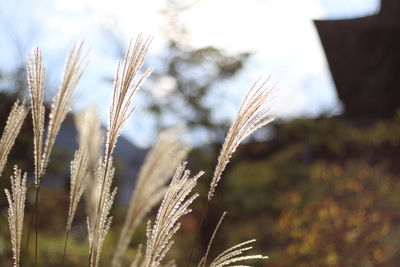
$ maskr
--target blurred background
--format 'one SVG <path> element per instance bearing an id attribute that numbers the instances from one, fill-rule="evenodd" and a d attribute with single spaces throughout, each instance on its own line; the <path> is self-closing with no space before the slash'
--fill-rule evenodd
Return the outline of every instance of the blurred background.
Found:
<path id="1" fill-rule="evenodd" d="M 275 122 L 257 132 L 240 147 L 225 173 L 198 237 L 197 231 L 205 199 L 196 202 L 193 213 L 184 219 L 182 228 L 170 256 L 180 265 L 186 264 L 191 244 L 195 244 L 195 263 L 203 253 L 220 214 L 225 210 L 229 213 L 216 238 L 213 256 L 229 246 L 253 237 L 257 239 L 256 250 L 270 257 L 265 263 L 255 262 L 257 266 L 398 266 L 400 258 L 400 2 L 396 0 L 245 0 L 151 0 L 147 1 L 41 0 L 0 1 L 0 131 L 4 127 L 7 114 L 16 98 L 24 99 L 27 95 L 25 66 L 27 54 L 35 44 L 42 48 L 47 71 L 46 98 L 49 102 L 57 88 L 68 49 L 74 42 L 84 40 L 89 53 L 89 64 L 77 89 L 72 114 L 92 105 L 96 106 L 105 127 L 111 100 L 113 76 L 118 60 L 123 57 L 130 40 L 140 32 L 154 37 L 145 65 L 154 68 L 154 73 L 134 99 L 136 110 L 124 129 L 116 150 L 118 198 L 113 210 L 114 220 L 103 251 L 103 266 L 107 266 L 118 238 L 137 173 L 144 158 L 160 130 L 179 124 L 186 125 L 184 140 L 195 147 L 189 157 L 189 166 L 193 171 L 206 170 L 206 175 L 198 189 L 204 199 L 221 144 L 242 98 L 257 78 L 270 76 L 271 86 L 278 82 L 279 91 L 271 98 L 271 116 L 276 118 Z M 62 253 L 68 196 L 69 163 L 76 147 L 76 129 L 71 115 L 66 120 L 57 139 L 41 197 L 43 215 L 40 219 L 41 249 L 39 255 L 47 260 L 40 266 L 58 266 Z M 3 176 L 8 178 L 15 163 L 32 173 L 33 161 L 31 123 L 29 118 L 24 125 Z M 74 227 L 67 266 L 78 266 L 87 259 L 85 208 L 80 206 Z M 11 264 L 12 255 L 8 228 L 6 198 L 0 196 L 0 261 L 4 267 Z M 137 244 L 145 242 L 144 224 L 137 233 L 127 256 L 132 256 Z M 7 178 L 0 179 L 1 188 L 10 186 Z M 28 202 L 26 219 L 29 214 L 34 195 Z M 32 246 L 25 261 L 29 265 Z"/>

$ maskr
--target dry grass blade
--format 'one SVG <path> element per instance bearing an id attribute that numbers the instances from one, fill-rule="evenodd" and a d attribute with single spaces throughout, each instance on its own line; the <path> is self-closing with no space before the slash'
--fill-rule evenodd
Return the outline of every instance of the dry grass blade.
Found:
<path id="1" fill-rule="evenodd" d="M 27 176 L 25 172 L 22 177 L 21 171 L 15 165 L 14 170 L 14 174 L 11 178 L 11 193 L 7 188 L 5 191 L 9 205 L 8 212 L 8 217 L 9 225 L 11 236 L 12 247 L 14 260 L 14 266 L 17 267 L 20 265 L 20 253 L 21 243 L 23 228 L 24 212 L 26 195 L 27 188 L 26 187 L 26 182 Z"/>
<path id="2" fill-rule="evenodd" d="M 111 185 L 115 170 L 112 164 L 112 158 L 110 158 L 110 162 L 106 163 L 100 159 L 96 177 L 96 186 L 98 191 L 103 186 L 104 189 L 103 194 L 97 196 L 100 198 L 97 202 L 101 204 L 100 208 L 97 214 L 93 217 L 97 220 L 93 222 L 89 216 L 88 218 L 88 222 L 89 242 L 91 250 L 90 257 L 90 266 L 98 266 L 103 245 L 103 243 L 107 234 L 111 224 L 112 218 L 113 217 L 109 216 L 116 192 L 116 188 L 111 191 Z M 102 179 L 105 174 L 105 180 Z M 106 166 L 108 167 L 106 171 Z"/>
<path id="3" fill-rule="evenodd" d="M 108 197 L 107 190 L 107 181 L 112 162 L 112 155 L 120 133 L 124 124 L 133 111 L 131 104 L 134 95 L 144 81 L 152 73 L 149 68 L 134 85 L 133 80 L 138 73 L 144 62 L 144 58 L 148 50 L 152 38 L 149 38 L 144 42 L 140 34 L 134 45 L 130 44 L 121 72 L 119 65 L 118 66 L 114 83 L 113 97 L 110 109 L 110 113 L 109 124 L 107 132 L 105 150 L 103 161 L 103 176 L 100 186 L 100 192 L 96 211 L 94 224 L 91 225 L 93 233 L 93 237 L 106 235 L 103 232 L 95 233 L 97 231 L 103 231 L 101 225 L 102 217 L 101 212 L 105 205 Z M 89 256 L 91 264 L 98 264 L 99 254 L 96 250 L 98 250 L 98 245 L 94 238 L 90 248 Z M 112 180 L 112 175 L 110 179 Z"/>
<path id="4" fill-rule="evenodd" d="M 80 199 L 87 184 L 88 173 L 87 164 L 87 155 L 85 147 L 81 144 L 79 148 L 75 153 L 73 161 L 71 163 L 71 170 L 70 193 L 70 202 L 68 214 L 67 225 L 67 232 L 71 229 L 72 222 L 75 214 L 78 203 Z"/>
<path id="5" fill-rule="evenodd" d="M 75 116 L 75 122 L 78 133 L 79 150 L 75 152 L 74 159 L 71 163 L 70 201 L 67 222 L 63 258 L 63 266 L 64 266 L 69 234 L 79 201 L 88 185 L 91 187 L 88 191 L 87 196 L 91 196 L 95 191 L 95 180 L 96 166 L 101 154 L 103 135 L 99 121 L 94 108 L 87 108 L 87 109 Z M 87 206 L 89 217 L 94 221 L 92 212 L 96 210 L 96 197 L 91 197 L 88 199 L 92 199 Z"/>
<path id="6" fill-rule="evenodd" d="M 35 266 L 37 262 L 39 203 L 40 178 L 44 175 L 49 159 L 52 148 L 59 130 L 70 108 L 71 95 L 77 84 L 82 74 L 82 65 L 81 58 L 83 42 L 78 46 L 73 46 L 68 56 L 65 69 L 59 90 L 53 102 L 50 114 L 46 140 L 43 147 L 43 136 L 45 109 L 43 102 L 45 74 L 41 53 L 39 49 L 35 48 L 32 56 L 28 56 L 28 83 L 30 91 L 32 110 L 32 114 L 34 133 L 34 147 L 35 169 L 36 199 L 35 197 L 35 215 L 36 221 L 35 234 L 36 238 L 35 247 Z M 28 245 L 30 234 L 28 234 Z"/>
<path id="7" fill-rule="evenodd" d="M 241 141 L 263 126 L 274 120 L 268 117 L 269 111 L 266 106 L 271 94 L 275 87 L 268 87 L 267 85 L 268 79 L 262 82 L 260 80 L 256 81 L 243 101 L 241 105 L 234 121 L 229 130 L 218 158 L 218 162 L 215 169 L 208 194 L 208 200 L 211 200 L 223 172 L 229 162 L 232 155 L 236 150 Z"/>
<path id="8" fill-rule="evenodd" d="M 250 240 L 245 242 L 244 242 L 234 246 L 226 250 L 216 257 L 209 266 L 212 267 L 220 267 L 224 266 L 229 265 L 233 263 L 246 260 L 257 259 L 267 259 L 268 257 L 261 255 L 248 255 L 243 256 L 242 253 L 253 248 L 244 246 L 246 245 L 255 241 L 256 240 Z M 212 235 L 206 251 L 205 256 L 201 260 L 198 265 L 198 267 L 206 267 L 207 258 L 211 248 L 213 241 L 218 230 L 227 212 L 224 212 L 219 221 Z M 238 264 L 234 266 L 239 266 Z M 239 265 L 242 266 L 244 265 Z"/>
<path id="9" fill-rule="evenodd" d="M 124 255 L 129 245 L 135 230 L 139 224 L 147 214 L 161 199 L 167 187 L 166 184 L 176 168 L 186 157 L 189 151 L 189 147 L 180 142 L 178 138 L 180 132 L 180 128 L 172 128 L 161 133 L 154 147 L 148 153 L 140 171 L 134 191 L 132 196 L 123 228 L 120 235 L 118 243 L 113 255 L 112 266 L 120 266 Z"/>
<path id="10" fill-rule="evenodd" d="M 261 259 L 265 259 L 269 258 L 267 256 L 259 255 L 243 255 L 243 253 L 247 251 L 252 249 L 251 245 L 246 247 L 246 245 L 255 242 L 255 239 L 238 244 L 228 249 L 223 252 L 213 260 L 209 266 L 210 267 L 221 267 L 229 265 L 236 262 L 248 260 Z"/>
<path id="11" fill-rule="evenodd" d="M 111 155 L 115 147 L 119 135 L 124 124 L 133 111 L 131 104 L 134 95 L 146 79 L 151 74 L 151 69 L 147 69 L 137 82 L 133 86 L 133 80 L 137 75 L 144 62 L 145 54 L 146 56 L 152 38 L 148 38 L 145 42 L 140 34 L 132 47 L 132 42 L 131 42 L 125 57 L 124 64 L 121 72 L 120 68 L 120 64 L 118 64 L 114 85 L 114 91 L 110 111 L 109 123 L 106 142 L 106 158 Z"/>
<path id="12" fill-rule="evenodd" d="M 74 45 L 71 49 L 68 55 L 66 65 L 58 92 L 53 101 L 51 111 L 49 117 L 49 122 L 47 130 L 47 134 L 44 148 L 42 156 L 41 169 L 42 170 L 41 175 L 43 175 L 47 166 L 52 148 L 61 125 L 70 109 L 70 106 L 72 94 L 76 87 L 83 73 L 84 66 L 82 61 L 83 43 L 78 44 L 80 45 Z"/>
<path id="13" fill-rule="evenodd" d="M 224 211 L 216 227 L 215 228 L 213 233 L 211 237 L 208 245 L 207 248 L 206 252 L 204 256 L 200 261 L 198 265 L 198 267 L 205 267 L 208 255 L 211 249 L 212 244 L 215 238 L 217 232 L 219 228 L 222 223 L 223 220 L 226 215 L 226 211 L 225 213 Z"/>
<path id="14" fill-rule="evenodd" d="M 8 155 L 15 142 L 16 138 L 18 135 L 29 109 L 22 104 L 17 100 L 14 104 L 9 114 L 2 136 L 0 140 L 0 177 L 8 159 Z"/>
<path id="15" fill-rule="evenodd" d="M 79 144 L 85 147 L 87 158 L 87 167 L 88 173 L 86 190 L 84 190 L 87 212 L 92 221 L 95 221 L 95 215 L 96 211 L 100 192 L 96 188 L 96 181 L 95 177 L 97 169 L 98 162 L 101 157 L 104 139 L 104 133 L 101 127 L 101 123 L 98 118 L 97 113 L 94 107 L 91 107 L 86 109 L 82 112 L 76 115 L 75 122 L 78 132 Z"/>
<path id="16" fill-rule="evenodd" d="M 87 185 L 89 176 L 87 162 L 88 161 L 87 154 L 84 144 L 80 144 L 79 149 L 75 153 L 74 158 L 70 165 L 71 170 L 70 191 L 70 200 L 67 219 L 66 232 L 63 257 L 63 265 L 64 265 L 67 248 L 68 239 L 72 224 L 78 204 L 85 189 Z"/>
<path id="17" fill-rule="evenodd" d="M 35 266 L 37 262 L 38 234 L 39 201 L 40 178 L 43 172 L 43 163 L 42 159 L 43 147 L 43 138 L 44 124 L 45 108 L 43 103 L 45 80 L 45 70 L 40 49 L 36 47 L 33 51 L 33 55 L 28 55 L 28 85 L 30 93 L 34 137 L 34 155 L 35 175 L 36 197 L 35 196 L 34 212 L 36 220 L 35 231 Z M 29 244 L 31 227 L 30 225 L 27 240 L 27 245 Z M 31 226 L 33 221 L 31 220 Z"/>
<path id="18" fill-rule="evenodd" d="M 100 123 L 99 117 L 94 107 L 89 107 L 75 116 L 75 123 L 78 133 L 78 143 L 83 146 L 84 146 L 87 152 L 88 162 L 88 168 L 91 173 L 95 173 L 98 161 L 101 156 L 103 146 L 104 138 L 104 132 L 101 126 L 101 121 Z"/>
<path id="19" fill-rule="evenodd" d="M 36 47 L 33 50 L 33 55 L 28 55 L 28 63 L 27 67 L 28 73 L 28 84 L 30 95 L 31 102 L 34 139 L 35 182 L 36 186 L 39 187 L 39 182 L 40 176 L 42 172 L 41 167 L 42 167 L 41 160 L 43 144 L 43 136 L 44 124 L 45 108 L 43 104 L 44 91 L 45 81 L 45 70 L 40 49 Z"/>
<path id="20" fill-rule="evenodd" d="M 199 177 L 204 173 L 202 171 L 193 177 L 190 177 L 190 171 L 185 169 L 186 164 L 182 164 L 177 169 L 167 190 L 159 208 L 155 222 L 152 228 L 148 222 L 147 233 L 147 239 L 146 250 L 143 262 L 141 266 L 144 267 L 154 267 L 159 266 L 161 262 L 173 244 L 172 236 L 177 232 L 180 227 L 179 219 L 192 210 L 188 208 L 197 196 L 198 198 L 198 194 L 189 195 L 195 186 Z"/>

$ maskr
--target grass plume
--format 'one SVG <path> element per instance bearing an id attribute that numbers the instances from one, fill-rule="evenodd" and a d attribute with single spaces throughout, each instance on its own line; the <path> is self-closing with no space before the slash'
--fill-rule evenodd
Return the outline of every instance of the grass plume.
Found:
<path id="1" fill-rule="evenodd" d="M 104 138 L 104 131 L 102 128 L 99 116 L 94 106 L 91 106 L 82 111 L 75 115 L 75 125 L 77 129 L 78 133 L 78 142 L 80 146 L 84 146 L 85 148 L 88 160 L 88 169 L 90 173 L 90 176 L 93 176 L 96 171 L 97 163 L 101 156 L 103 148 Z"/>
<path id="2" fill-rule="evenodd" d="M 28 73 L 28 86 L 30 94 L 31 106 L 31 111 L 33 124 L 34 142 L 34 154 L 35 176 L 35 182 L 37 188 L 39 185 L 40 174 L 42 173 L 42 166 L 41 162 L 43 145 L 44 118 L 45 116 L 45 108 L 43 103 L 44 99 L 44 90 L 46 74 L 45 68 L 43 62 L 41 51 L 38 47 L 33 49 L 32 55 L 28 55 L 28 63 L 27 67 Z"/>
<path id="3" fill-rule="evenodd" d="M 35 264 L 37 263 L 38 229 L 39 205 L 40 180 L 44 175 L 56 137 L 63 122 L 70 108 L 72 94 L 75 89 L 77 84 L 83 73 L 82 62 L 82 57 L 83 43 L 77 46 L 74 45 L 68 54 L 65 69 L 63 74 L 58 92 L 53 101 L 49 118 L 49 122 L 47 130 L 46 141 L 43 140 L 45 109 L 43 102 L 45 82 L 45 69 L 40 49 L 36 47 L 33 51 L 33 55 L 28 55 L 28 85 L 31 99 L 34 140 L 35 182 L 36 188 L 35 209 L 36 227 L 35 232 L 36 236 L 35 247 Z M 29 231 L 27 244 L 29 242 L 30 233 Z"/>
<path id="4" fill-rule="evenodd" d="M 243 253 L 254 248 L 251 246 L 245 246 L 256 241 L 257 240 L 253 239 L 241 243 L 234 246 L 224 251 L 215 258 L 208 266 L 211 267 L 221 267 L 230 265 L 230 267 L 232 263 L 235 263 L 248 260 L 260 259 L 266 259 L 269 257 L 258 254 L 256 255 L 243 255 Z M 234 265 L 237 266 L 239 265 Z"/>
<path id="5" fill-rule="evenodd" d="M 44 101 L 44 97 L 45 77 L 46 75 L 41 52 L 39 48 L 35 48 L 32 55 L 28 55 L 28 84 L 30 95 L 32 110 L 32 114 L 34 137 L 35 176 L 35 184 L 39 187 L 40 179 L 43 176 L 48 163 L 52 148 L 59 130 L 70 108 L 72 94 L 83 72 L 81 56 L 82 58 L 83 43 L 77 46 L 73 46 L 68 55 L 64 72 L 58 92 L 53 101 L 49 118 L 49 122 L 47 130 L 46 141 L 43 140 L 45 110 Z"/>
<path id="6" fill-rule="evenodd" d="M 67 231 L 70 231 L 72 223 L 78 203 L 80 199 L 87 184 L 88 173 L 87 166 L 87 154 L 84 146 L 81 145 L 77 151 L 75 152 L 73 161 L 71 163 L 71 169 L 70 192 L 70 202 L 68 214 L 67 227 Z"/>
<path id="7" fill-rule="evenodd" d="M 26 184 L 27 177 L 26 173 L 22 174 L 20 169 L 16 166 L 14 166 L 14 174 L 10 177 L 11 183 L 11 193 L 7 188 L 5 191 L 9 205 L 8 212 L 8 218 L 11 237 L 12 248 L 14 261 L 14 267 L 20 266 L 20 253 L 22 237 L 23 227 L 24 214 L 26 194 L 27 189 Z"/>
<path id="8" fill-rule="evenodd" d="M 264 81 L 259 80 L 255 82 L 242 102 L 236 117 L 229 130 L 219 155 L 217 164 L 213 176 L 208 193 L 208 200 L 211 200 L 223 172 L 240 143 L 247 137 L 260 128 L 271 122 L 273 119 L 268 117 L 269 113 L 269 110 L 266 106 L 275 87 L 270 87 L 267 85 L 268 79 Z"/>
<path id="9" fill-rule="evenodd" d="M 53 145 L 62 123 L 70 109 L 71 99 L 73 93 L 83 73 L 84 66 L 83 60 L 82 62 L 83 42 L 78 45 L 74 45 L 69 52 L 58 92 L 55 97 L 52 104 L 50 113 L 46 139 L 41 160 L 41 168 L 42 172 L 41 175 L 43 175 L 47 166 Z"/>
<path id="10" fill-rule="evenodd" d="M 73 161 L 71 163 L 70 170 L 71 168 L 70 183 L 70 200 L 68 212 L 64 250 L 63 257 L 63 265 L 64 263 L 65 257 L 67 249 L 67 245 L 69 233 L 71 229 L 76 210 L 79 202 L 88 183 L 88 179 L 89 175 L 88 170 L 88 163 L 87 153 L 85 147 L 83 143 L 81 143 L 78 150 L 75 152 Z"/>
<path id="11" fill-rule="evenodd" d="M 75 115 L 75 123 L 78 133 L 78 142 L 80 146 L 85 147 L 87 160 L 87 185 L 84 191 L 84 195 L 86 206 L 88 216 L 94 221 L 94 217 L 97 210 L 98 195 L 101 193 L 96 188 L 96 175 L 98 163 L 102 153 L 104 138 L 104 133 L 97 113 L 94 107 L 92 106 Z"/>
<path id="12" fill-rule="evenodd" d="M 177 232 L 180 227 L 179 219 L 191 211 L 189 207 L 194 200 L 198 197 L 198 194 L 194 194 L 190 195 L 197 182 L 198 178 L 202 176 L 204 172 L 200 172 L 196 175 L 190 178 L 190 171 L 186 169 L 186 162 L 178 167 L 167 190 L 159 208 L 154 225 L 151 227 L 150 221 L 148 222 L 147 231 L 147 239 L 146 250 L 141 267 L 155 267 L 160 265 L 163 259 L 173 244 L 172 236 Z"/>
<path id="13" fill-rule="evenodd" d="M 29 243 L 33 220 L 34 216 L 36 218 L 35 237 L 35 266 L 37 261 L 38 234 L 39 198 L 40 178 L 43 171 L 42 157 L 43 145 L 43 135 L 45 118 L 44 93 L 45 80 L 46 74 L 40 49 L 37 46 L 33 51 L 32 55 L 28 55 L 28 86 L 30 94 L 31 104 L 31 111 L 33 124 L 34 154 L 35 178 L 36 194 L 34 206 L 34 212 L 32 212 L 32 217 L 27 239 L 27 247 Z"/>
<path id="14" fill-rule="evenodd" d="M 102 201 L 101 202 L 100 210 L 98 210 L 94 217 L 95 221 L 92 221 L 90 217 L 88 217 L 88 225 L 89 243 L 91 250 L 89 261 L 90 266 L 98 266 L 103 245 L 104 241 L 112 222 L 112 218 L 109 214 L 113 203 L 116 192 L 116 188 L 111 191 L 111 185 L 115 170 L 112 164 L 112 158 L 109 158 L 110 162 L 106 163 L 100 159 L 98 169 L 96 175 L 96 189 L 99 190 L 102 186 L 104 190 L 102 194 L 98 195 L 99 199 L 98 202 Z"/>
<path id="15" fill-rule="evenodd" d="M 139 75 L 152 38 L 144 39 L 140 34 L 136 40 L 130 44 L 123 63 L 118 65 L 115 77 L 107 131 L 104 135 L 94 109 L 89 109 L 75 117 L 79 136 L 79 146 L 71 163 L 70 200 L 67 217 L 63 262 L 66 254 L 68 237 L 79 202 L 86 188 L 88 213 L 87 221 L 89 245 L 88 265 L 94 267 L 99 266 L 104 242 L 112 222 L 111 210 L 117 190 L 112 184 L 115 172 L 113 157 L 115 147 L 123 127 L 134 110 L 132 106 L 133 97 L 144 81 L 152 73 L 150 68 Z M 123 259 L 136 228 L 153 207 L 161 201 L 154 223 L 148 222 L 146 235 L 147 239 L 144 251 L 139 247 L 130 267 L 139 267 L 176 266 L 174 261 L 163 263 L 164 258 L 174 243 L 173 237 L 180 227 L 180 219 L 191 211 L 190 206 L 199 195 L 192 192 L 203 172 L 191 176 L 185 162 L 180 164 L 187 156 L 189 148 L 178 140 L 179 131 L 176 127 L 161 133 L 154 147 L 148 154 L 140 171 L 121 234 L 112 259 L 111 267 L 120 267 Z M 46 73 L 42 58 L 41 51 L 36 47 L 28 58 L 28 83 L 33 124 L 34 160 L 34 172 L 36 195 L 32 218 L 36 218 L 36 230 L 35 265 L 37 265 L 38 237 L 39 197 L 40 182 L 45 173 L 57 135 L 70 108 L 73 93 L 82 75 L 85 63 L 82 58 L 83 43 L 72 47 L 69 53 L 59 89 L 52 103 L 45 139 L 44 135 L 45 117 L 44 90 Z M 271 121 L 266 104 L 273 89 L 267 86 L 267 81 L 257 81 L 246 96 L 228 133 L 218 158 L 208 194 L 207 203 L 211 200 L 225 167 L 241 141 L 258 129 Z M 15 267 L 20 265 L 20 252 L 26 192 L 26 174 L 22 175 L 21 171 L 16 166 L 11 177 L 11 190 L 5 190 L 9 204 L 8 212 Z M 220 267 L 251 259 L 266 259 L 261 255 L 244 255 L 252 247 L 247 245 L 255 241 L 250 240 L 227 249 L 208 264 L 207 259 L 217 232 L 224 218 L 224 212 L 215 229 L 206 251 L 198 266 Z M 8 154 L 28 112 L 28 108 L 16 101 L 11 111 L 0 144 L 0 176 L 6 162 Z"/>
<path id="16" fill-rule="evenodd" d="M 211 237 L 205 254 L 196 267 L 207 267 L 205 266 L 214 267 L 222 267 L 234 263 L 247 260 L 258 259 L 266 259 L 269 257 L 261 255 L 241 255 L 246 251 L 252 249 L 252 247 L 243 247 L 250 243 L 255 242 L 255 239 L 244 242 L 234 246 L 226 250 L 219 255 L 207 266 L 207 261 L 208 255 L 211 249 L 212 244 L 225 216 L 226 216 L 226 212 L 224 212 L 219 220 Z"/>
<path id="17" fill-rule="evenodd" d="M 120 71 L 120 63 L 118 63 L 116 74 L 114 82 L 114 87 L 112 101 L 110 109 L 108 130 L 107 132 L 105 158 L 110 157 L 112 154 L 121 131 L 125 123 L 130 116 L 134 109 L 131 105 L 133 97 L 142 84 L 151 73 L 152 69 L 148 68 L 134 85 L 133 82 L 144 62 L 145 55 L 147 54 L 149 46 L 151 42 L 151 37 L 144 41 L 140 34 L 132 47 L 132 42 L 131 42 L 127 51 L 122 69 Z"/>
<path id="18" fill-rule="evenodd" d="M 153 148 L 149 151 L 139 173 L 137 181 L 129 206 L 127 215 L 113 256 L 112 267 L 120 266 L 124 255 L 129 245 L 135 230 L 139 224 L 147 214 L 161 199 L 167 188 L 166 183 L 177 167 L 186 157 L 190 148 L 178 140 L 180 129 L 175 127 L 162 132 Z"/>
<path id="19" fill-rule="evenodd" d="M 98 173 L 96 180 L 99 184 L 100 190 L 94 221 L 88 224 L 91 232 L 91 238 L 89 256 L 89 261 L 91 266 L 97 266 L 101 252 L 101 248 L 106 234 L 111 223 L 111 218 L 106 217 L 107 210 L 111 208 L 113 197 L 110 188 L 114 171 L 111 171 L 112 165 L 112 155 L 117 142 L 118 138 L 125 123 L 133 111 L 131 104 L 133 97 L 144 81 L 151 74 L 151 69 L 147 69 L 135 84 L 133 81 L 139 72 L 144 62 L 144 58 L 148 50 L 151 41 L 151 37 L 144 41 L 140 34 L 132 47 L 132 41 L 127 51 L 122 69 L 120 71 L 120 64 L 118 64 L 114 83 L 114 87 L 112 101 L 110 109 L 109 123 L 106 138 L 105 150 L 103 159 L 103 163 L 100 164 L 102 173 Z"/>
<path id="20" fill-rule="evenodd" d="M 14 104 L 9 114 L 2 136 L 0 140 L 0 177 L 5 166 L 8 158 L 9 153 L 15 142 L 16 138 L 18 135 L 29 109 L 22 104 L 17 100 Z"/>

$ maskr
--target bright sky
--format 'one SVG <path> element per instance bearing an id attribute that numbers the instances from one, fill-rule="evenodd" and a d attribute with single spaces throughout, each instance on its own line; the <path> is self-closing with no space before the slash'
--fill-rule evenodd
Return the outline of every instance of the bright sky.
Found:
<path id="1" fill-rule="evenodd" d="M 273 112 L 277 117 L 288 118 L 299 116 L 314 116 L 324 112 L 338 112 L 340 108 L 330 76 L 325 58 L 312 19 L 348 18 L 373 14 L 378 10 L 378 0 L 200 0 L 198 4 L 183 15 L 184 20 L 191 31 L 190 40 L 193 46 L 198 47 L 212 45 L 233 52 L 252 51 L 253 55 L 246 67 L 235 80 L 215 88 L 216 97 L 222 95 L 229 89 L 230 97 L 221 99 L 222 112 L 214 115 L 218 118 L 232 118 L 242 96 L 254 80 L 259 77 L 272 75 L 272 79 L 279 82 L 280 90 L 272 105 Z M 89 103 L 97 104 L 104 119 L 108 118 L 107 107 L 111 93 L 111 83 L 105 82 L 104 77 L 112 78 L 116 64 L 114 47 L 105 37 L 103 29 L 115 29 L 120 39 L 126 42 L 140 31 L 155 37 L 150 53 L 156 57 L 165 39 L 160 30 L 164 25 L 159 12 L 165 0 L 130 1 L 118 0 L 45 0 L 41 1 L 19 0 L 0 0 L 0 69 L 8 69 L 24 60 L 27 51 L 36 44 L 42 48 L 47 65 L 51 67 L 50 85 L 57 85 L 66 52 L 73 41 L 84 39 L 91 49 L 89 66 L 78 89 L 79 99 L 73 108 L 78 110 Z M 140 95 L 134 104 L 138 107 L 123 133 L 141 147 L 151 143 L 155 134 L 152 128 L 152 121 L 140 108 Z"/>

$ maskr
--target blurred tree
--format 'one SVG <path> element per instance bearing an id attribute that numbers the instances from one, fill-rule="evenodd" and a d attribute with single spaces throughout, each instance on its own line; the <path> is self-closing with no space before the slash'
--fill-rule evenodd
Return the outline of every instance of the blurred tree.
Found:
<path id="1" fill-rule="evenodd" d="M 152 97 L 147 109 L 158 117 L 158 128 L 166 127 L 169 116 L 173 116 L 175 121 L 180 121 L 184 122 L 192 129 L 200 131 L 205 131 L 208 135 L 210 141 L 222 143 L 229 121 L 219 121 L 215 120 L 213 115 L 217 112 L 221 112 L 221 106 L 212 106 L 206 101 L 211 95 L 211 89 L 221 82 L 235 76 L 243 67 L 246 59 L 251 55 L 247 52 L 235 54 L 230 54 L 223 50 L 210 46 L 206 47 L 194 48 L 190 45 L 190 32 L 181 18 L 183 12 L 193 7 L 199 2 L 198 0 L 186 1 L 167 0 L 166 5 L 161 11 L 165 18 L 165 23 L 164 34 L 168 40 L 165 50 L 165 56 L 159 60 L 165 67 L 156 69 L 153 76 L 155 83 L 160 85 L 161 89 L 165 83 L 169 83 L 160 97 L 156 98 Z"/>
<path id="2" fill-rule="evenodd" d="M 221 107 L 207 105 L 207 98 L 210 97 L 210 89 L 221 81 L 233 77 L 243 66 L 245 59 L 250 55 L 245 53 L 238 55 L 229 55 L 213 47 L 205 47 L 197 49 L 182 46 L 174 41 L 170 39 L 167 49 L 167 56 L 162 60 L 167 68 L 156 69 L 152 78 L 155 84 L 159 84 L 158 89 L 165 90 L 160 92 L 156 92 L 160 97 L 149 96 L 147 109 L 156 116 L 158 129 L 168 126 L 168 120 L 174 123 L 185 122 L 190 129 L 204 131 L 209 135 L 210 141 L 221 142 L 229 125 L 229 121 L 216 121 L 213 116 L 218 109 L 221 113 Z M 150 91 L 144 91 L 148 94 L 154 94 Z"/>
<path id="3" fill-rule="evenodd" d="M 190 31 L 181 17 L 184 12 L 195 7 L 199 0 L 178 1 L 174 0 L 165 0 L 165 6 L 159 10 L 164 18 L 164 26 L 162 30 L 166 40 L 161 55 L 156 58 L 149 58 L 154 69 L 150 79 L 144 86 L 151 89 L 139 91 L 145 98 L 145 109 L 155 117 L 157 132 L 174 124 L 183 123 L 187 125 L 189 129 L 201 134 L 206 140 L 200 140 L 203 142 L 218 143 L 222 142 L 230 122 L 228 119 L 222 120 L 215 119 L 215 114 L 222 111 L 221 107 L 209 103 L 209 99 L 213 97 L 212 89 L 219 84 L 237 75 L 251 54 L 247 52 L 239 53 L 229 53 L 219 48 L 209 46 L 197 48 L 190 45 Z M 125 50 L 124 44 L 114 24 L 113 27 L 103 28 L 106 38 L 113 41 L 118 56 L 122 57 Z"/>

